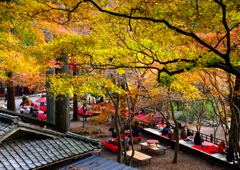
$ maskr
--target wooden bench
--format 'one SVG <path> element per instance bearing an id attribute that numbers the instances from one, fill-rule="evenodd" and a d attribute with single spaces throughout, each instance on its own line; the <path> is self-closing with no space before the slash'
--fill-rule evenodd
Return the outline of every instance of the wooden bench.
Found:
<path id="1" fill-rule="evenodd" d="M 165 150 L 168 148 L 162 146 L 158 144 L 149 144 L 146 142 L 142 143 L 140 143 L 141 147 L 141 150 L 145 148 L 144 147 L 150 150 L 151 150 L 152 153 L 157 152 L 164 151 L 164 155 L 165 154 Z M 160 147 L 162 148 L 159 148 Z"/>
<path id="2" fill-rule="evenodd" d="M 138 163 L 141 163 L 148 162 L 148 160 L 150 165 L 150 161 L 152 158 L 152 156 L 150 156 L 135 150 L 134 153 L 133 159 L 137 161 L 139 166 L 140 164 Z M 130 157 L 131 157 L 132 153 L 132 150 L 128 151 L 127 152 L 127 156 Z"/>

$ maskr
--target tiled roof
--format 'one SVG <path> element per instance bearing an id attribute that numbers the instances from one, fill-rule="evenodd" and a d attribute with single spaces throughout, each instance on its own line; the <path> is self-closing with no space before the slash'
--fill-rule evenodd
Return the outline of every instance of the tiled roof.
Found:
<path id="1" fill-rule="evenodd" d="M 70 170 L 74 168 L 75 169 L 82 169 L 91 170 L 95 169 L 110 170 L 137 170 L 137 169 L 132 167 L 121 164 L 117 162 L 115 162 L 95 156 L 90 156 L 85 158 L 66 165 L 58 168 L 54 170 Z"/>
<path id="2" fill-rule="evenodd" d="M 44 134 L 47 136 L 66 136 L 66 135 L 50 129 L 45 128 L 28 123 L 26 123 L 22 122 L 20 118 L 17 116 L 12 116 L 7 114 L 1 113 L 0 114 L 0 143 L 11 134 L 11 132 L 13 133 L 19 130 L 32 131 L 36 132 L 34 133 Z"/>
<path id="3" fill-rule="evenodd" d="M 21 120 L 20 119 L 20 118 L 16 116 L 13 116 L 2 113 L 0 113 L 0 140 L 8 133 L 17 127 L 16 123 Z"/>
<path id="4" fill-rule="evenodd" d="M 93 139 L 69 132 L 65 134 L 57 132 L 53 130 L 30 124 L 22 122 L 18 116 L 12 116 L 4 113 L 0 113 L 0 170 L 23 169 L 30 169 L 43 166 L 67 158 L 74 157 L 101 147 L 99 140 Z M 18 134 L 15 136 L 21 136 L 22 131 L 29 132 L 34 134 L 30 136 L 22 136 L 21 138 L 13 139 L 12 138 L 8 139 L 12 134 Z"/>
<path id="5" fill-rule="evenodd" d="M 0 148 L 0 170 L 23 169 L 30 169 L 43 166 L 47 164 L 51 163 L 71 157 L 85 153 L 94 149 L 98 148 L 98 146 L 87 143 L 80 140 L 76 140 L 72 138 L 68 138 L 64 137 L 65 138 L 50 138 L 40 139 L 42 138 L 22 139 L 1 143 Z"/>

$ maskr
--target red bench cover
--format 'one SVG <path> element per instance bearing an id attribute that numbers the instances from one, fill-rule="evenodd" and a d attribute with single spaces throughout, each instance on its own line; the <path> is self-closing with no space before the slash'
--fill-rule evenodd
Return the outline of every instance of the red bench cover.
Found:
<path id="1" fill-rule="evenodd" d="M 37 119 L 44 120 L 48 119 L 47 118 L 47 116 L 43 114 L 38 114 L 38 115 Z"/>
<path id="2" fill-rule="evenodd" d="M 141 141 L 141 137 L 139 136 L 140 137 L 136 136 L 132 138 L 134 139 L 132 140 L 138 140 L 140 142 Z"/>
<path id="3" fill-rule="evenodd" d="M 47 107 L 41 106 L 40 105 L 40 109 L 38 109 L 46 113 L 47 111 Z"/>
<path id="4" fill-rule="evenodd" d="M 110 150 L 111 150 L 116 153 L 118 148 L 118 146 L 114 146 L 114 143 L 108 143 L 104 141 L 100 144 L 104 144 L 104 147 Z M 127 150 L 129 150 L 129 146 L 126 146 Z M 124 148 L 123 146 L 122 148 Z"/>

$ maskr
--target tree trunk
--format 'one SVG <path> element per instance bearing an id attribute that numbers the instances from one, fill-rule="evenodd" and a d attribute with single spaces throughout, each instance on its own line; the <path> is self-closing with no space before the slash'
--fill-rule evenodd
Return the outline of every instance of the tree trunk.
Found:
<path id="1" fill-rule="evenodd" d="M 132 132 L 132 128 L 131 123 L 130 124 L 130 129 L 129 127 L 130 133 L 130 139 L 132 147 L 132 154 L 129 159 L 126 165 L 131 166 L 132 160 L 135 153 L 134 144 Z M 128 98 L 128 95 L 126 94 L 127 103 L 129 114 L 128 119 L 129 117 L 130 122 L 132 121 L 134 117 L 135 109 L 135 107 L 133 108 L 132 115 L 130 115 L 131 111 L 130 110 L 130 106 Z"/>
<path id="2" fill-rule="evenodd" d="M 80 121 L 79 117 L 78 108 L 78 98 L 77 94 L 74 93 L 73 102 L 73 119 L 71 120 L 76 121 Z M 73 76 L 77 76 L 78 74 L 78 70 L 75 64 L 74 67 Z M 77 90 L 76 88 L 75 90 Z"/>
<path id="3" fill-rule="evenodd" d="M 83 128 L 85 128 L 85 115 L 83 110 Z"/>
<path id="4" fill-rule="evenodd" d="M 117 162 L 122 163 L 122 151 L 121 134 L 122 126 L 119 114 L 119 107 L 120 95 L 118 93 L 112 94 L 110 94 L 107 88 L 105 88 L 114 106 L 115 110 L 115 118 L 114 116 L 115 121 L 116 131 L 117 145 L 118 149 L 117 150 Z M 112 80 L 115 85 L 116 85 L 117 81 L 116 77 L 114 76 L 112 76 Z M 116 102 L 113 97 L 114 95 L 116 99 Z"/>
<path id="5" fill-rule="evenodd" d="M 15 100 L 14 85 L 14 83 L 12 79 L 13 75 L 13 72 L 10 72 L 7 74 L 8 78 L 6 85 L 7 83 L 7 110 L 16 111 Z"/>
<path id="6" fill-rule="evenodd" d="M 179 129 L 177 125 L 175 123 L 176 127 L 176 133 L 175 131 L 176 135 L 176 138 L 175 149 L 173 163 L 177 163 L 178 161 L 179 146 Z"/>
<path id="7" fill-rule="evenodd" d="M 179 146 L 179 131 L 178 124 L 179 124 L 175 118 L 174 113 L 172 102 L 170 100 L 171 111 L 173 120 L 175 124 L 174 131 L 176 132 L 173 132 L 177 134 L 175 136 L 176 138 L 175 149 L 173 163 L 177 163 L 178 158 Z"/>
<path id="8" fill-rule="evenodd" d="M 234 104 L 238 107 L 236 108 L 240 108 L 240 101 L 239 97 L 240 97 L 238 93 L 239 93 L 240 87 L 240 77 L 237 77 L 235 82 L 234 93 L 235 93 L 234 96 L 233 100 Z M 230 135 L 231 137 L 231 134 L 233 134 L 238 130 L 237 128 L 237 124 L 235 124 L 239 122 L 239 111 L 235 109 L 233 110 L 235 110 L 234 113 L 236 114 L 232 114 L 231 121 Z M 232 135 L 233 137 L 233 139 L 237 144 L 239 141 L 239 136 Z M 236 120 L 237 122 L 234 121 Z"/>
<path id="9" fill-rule="evenodd" d="M 55 96 L 53 92 L 49 92 L 48 90 L 51 86 L 51 83 L 49 79 L 47 78 L 50 76 L 54 74 L 55 74 L 55 73 L 54 69 L 51 68 L 50 67 L 46 73 L 47 81 L 46 81 L 47 97 L 46 95 L 47 99 L 47 121 L 52 122 L 50 123 L 55 123 Z"/>
<path id="10" fill-rule="evenodd" d="M 77 94 L 74 94 L 73 101 L 73 117 L 72 121 L 80 121 L 79 117 L 78 108 L 78 98 Z"/>
<path id="11" fill-rule="evenodd" d="M 124 151 L 124 160 L 126 165 L 130 164 L 128 162 L 126 151 L 127 152 L 126 146 L 127 146 L 125 138 L 125 134 L 126 126 L 120 129 L 122 129 L 122 133 L 123 139 L 122 137 L 123 141 L 123 145 L 124 149 L 123 147 Z"/>
<path id="12" fill-rule="evenodd" d="M 118 146 L 117 155 L 117 162 L 122 163 L 122 150 L 121 135 L 121 129 L 120 127 L 121 123 L 120 123 L 121 121 L 119 117 L 119 108 L 118 110 L 119 105 L 119 101 L 120 97 L 119 94 L 115 94 L 117 95 L 117 100 L 115 105 L 114 103 L 115 111 L 115 115 L 116 129 L 117 145 Z"/>
<path id="13" fill-rule="evenodd" d="M 239 118 L 240 100 L 239 96 L 240 97 L 239 93 L 240 89 L 240 76 L 236 76 L 235 84 L 234 88 L 234 92 L 232 100 L 232 102 L 230 98 L 230 108 L 232 113 L 231 118 L 231 125 L 229 133 L 229 140 L 232 144 L 235 150 L 235 153 L 239 153 L 240 152 L 239 141 Z M 239 158 L 238 154 L 236 154 L 237 160 L 238 162 L 239 167 L 240 165 Z M 231 97 L 231 93 L 229 96 Z M 236 107 L 233 106 L 235 105 Z"/>
<path id="14" fill-rule="evenodd" d="M 117 162 L 122 163 L 122 146 L 121 139 L 121 135 L 120 130 L 121 132 L 119 125 L 119 123 L 116 123 L 116 130 L 117 144 L 118 148 L 117 151 Z M 118 119 L 116 113 L 115 115 L 115 121 L 119 122 L 118 121 Z"/>
<path id="15" fill-rule="evenodd" d="M 83 128 L 85 128 L 85 116 L 86 116 L 84 112 L 84 108 L 83 111 Z M 85 93 L 85 102 L 87 108 L 87 93 Z"/>
<path id="16" fill-rule="evenodd" d="M 175 102 L 177 106 L 177 111 L 180 111 L 180 101 L 175 101 Z"/>
<path id="17" fill-rule="evenodd" d="M 68 130 L 69 132 L 69 96 L 67 95 L 60 95 L 56 96 L 56 103 L 55 118 L 56 116 L 55 124 L 56 130 L 61 131 L 59 132 L 66 133 Z M 57 60 L 61 62 L 65 65 L 62 66 L 62 68 L 56 68 L 56 74 L 63 74 L 68 72 L 68 55 L 64 53 L 63 52 L 62 57 L 61 57 Z"/>

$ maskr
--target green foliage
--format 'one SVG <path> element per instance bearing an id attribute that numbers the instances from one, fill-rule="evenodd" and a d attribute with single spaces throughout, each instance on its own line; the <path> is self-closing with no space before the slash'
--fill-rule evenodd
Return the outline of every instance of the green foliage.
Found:
<path id="1" fill-rule="evenodd" d="M 186 120 L 186 116 L 185 115 L 181 113 L 178 118 L 180 120 Z"/>
<path id="2" fill-rule="evenodd" d="M 164 72 L 162 73 L 161 73 L 159 78 L 156 78 L 156 81 L 158 81 L 162 87 L 166 87 L 165 86 L 169 88 L 171 87 L 171 85 L 174 81 L 176 79 L 175 76 L 170 76 L 166 73 Z"/>
<path id="3" fill-rule="evenodd" d="M 204 109 L 203 115 L 203 119 L 205 119 L 209 120 L 213 118 L 215 114 L 213 111 L 213 110 L 212 106 L 210 102 L 206 100 L 202 101 L 194 102 L 193 102 L 190 110 L 189 111 L 189 118 L 191 121 L 195 121 L 197 117 L 197 116 L 199 109 L 197 112 L 196 108 L 200 109 L 199 104 L 200 106 L 201 102 L 203 102 L 203 111 Z M 183 118 L 183 115 L 180 117 Z M 192 108 L 195 107 L 195 109 Z"/>

